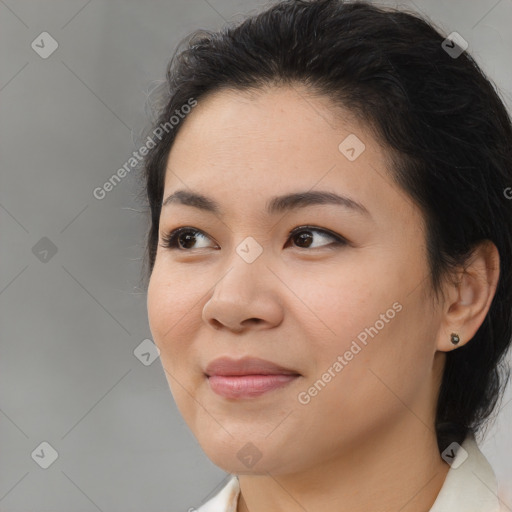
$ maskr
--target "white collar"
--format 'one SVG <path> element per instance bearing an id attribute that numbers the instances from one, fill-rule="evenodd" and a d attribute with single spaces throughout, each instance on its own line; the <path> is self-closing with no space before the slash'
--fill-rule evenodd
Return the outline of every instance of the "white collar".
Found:
<path id="1" fill-rule="evenodd" d="M 429 512 L 500 512 L 500 507 L 498 497 L 497 481 L 492 468 L 488 461 L 477 445 L 474 435 L 470 432 L 462 444 L 462 448 L 455 452 L 450 449 L 451 444 L 443 453 L 447 459 L 453 454 L 454 458 L 441 489 Z M 240 489 L 237 475 L 231 475 L 230 479 L 217 495 L 199 508 L 196 512 L 236 512 Z"/>
<path id="2" fill-rule="evenodd" d="M 448 472 L 444 483 L 430 512 L 449 512 L 460 510 L 466 512 L 500 512 L 496 477 L 490 464 L 477 445 L 474 434 L 470 432 L 462 444 L 462 449 L 457 452 Z M 442 453 L 450 455 L 450 446 Z"/>

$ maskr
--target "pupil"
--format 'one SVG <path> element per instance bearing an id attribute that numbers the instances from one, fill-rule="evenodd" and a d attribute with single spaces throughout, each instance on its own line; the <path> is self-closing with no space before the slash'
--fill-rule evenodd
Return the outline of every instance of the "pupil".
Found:
<path id="1" fill-rule="evenodd" d="M 310 233 L 302 232 L 304 233 L 299 234 L 298 237 L 300 240 L 301 238 L 303 242 L 305 242 L 307 237 L 311 238 L 311 237 Z M 306 244 L 306 247 L 309 247 L 309 244 Z"/>
<path id="2" fill-rule="evenodd" d="M 189 233 L 188 234 L 186 233 L 187 234 L 182 234 L 182 237 L 186 239 L 188 241 L 186 242 L 185 243 L 185 248 L 190 248 L 187 244 L 186 246 L 187 242 L 193 241 L 191 245 L 193 245 L 194 239 L 195 237 Z M 182 246 L 183 248 L 183 243 Z"/>

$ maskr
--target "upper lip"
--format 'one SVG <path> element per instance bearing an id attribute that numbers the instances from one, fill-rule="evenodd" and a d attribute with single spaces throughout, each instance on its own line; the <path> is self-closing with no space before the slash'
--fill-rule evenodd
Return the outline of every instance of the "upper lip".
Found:
<path id="1" fill-rule="evenodd" d="M 205 375 L 210 376 L 214 375 L 227 376 L 254 375 L 276 375 L 280 374 L 295 375 L 300 375 L 296 371 L 266 360 L 254 357 L 244 357 L 240 359 L 234 359 L 227 357 L 220 357 L 210 362 L 205 369 Z"/>

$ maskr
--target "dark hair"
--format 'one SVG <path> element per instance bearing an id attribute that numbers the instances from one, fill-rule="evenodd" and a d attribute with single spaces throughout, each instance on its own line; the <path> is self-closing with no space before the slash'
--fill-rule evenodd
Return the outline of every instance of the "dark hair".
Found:
<path id="1" fill-rule="evenodd" d="M 257 90 L 276 85 L 305 85 L 314 93 L 323 95 L 361 120 L 384 145 L 389 156 L 388 168 L 395 182 L 413 198 L 424 214 L 431 285 L 437 296 L 443 277 L 455 275 L 451 272 L 466 263 L 477 243 L 487 239 L 495 243 L 500 255 L 500 275 L 497 289 L 487 316 L 472 340 L 459 348 L 448 352 L 438 399 L 435 427 L 440 451 L 454 441 L 461 444 L 470 430 L 476 434 L 491 415 L 508 382 L 510 370 L 503 362 L 512 337 L 512 202 L 504 193 L 512 183 L 512 127 L 509 116 L 494 87 L 468 53 L 449 54 L 443 36 L 432 24 L 413 13 L 375 6 L 361 1 L 345 3 L 341 0 L 284 0 L 236 25 L 227 25 L 219 32 L 197 30 L 186 39 L 187 47 L 182 50 L 178 47 L 168 66 L 165 105 L 153 126 L 162 126 L 192 98 L 198 100 L 224 88 L 241 91 Z M 145 159 L 142 177 L 151 215 L 144 261 L 149 279 L 154 265 L 167 159 L 181 123 L 167 131 Z"/>

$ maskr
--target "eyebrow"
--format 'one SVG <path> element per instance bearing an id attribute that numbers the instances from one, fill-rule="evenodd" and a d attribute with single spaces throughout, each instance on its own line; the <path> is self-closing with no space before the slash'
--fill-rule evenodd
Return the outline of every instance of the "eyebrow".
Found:
<path id="1" fill-rule="evenodd" d="M 269 215 L 274 215 L 288 211 L 315 205 L 336 205 L 362 214 L 371 217 L 370 212 L 360 203 L 346 196 L 326 191 L 305 191 L 272 197 L 266 204 L 266 210 Z M 186 190 L 177 190 L 166 198 L 162 204 L 162 208 L 171 204 L 180 204 L 190 206 L 222 217 L 223 213 L 218 202 L 199 193 L 193 192 Z"/>

